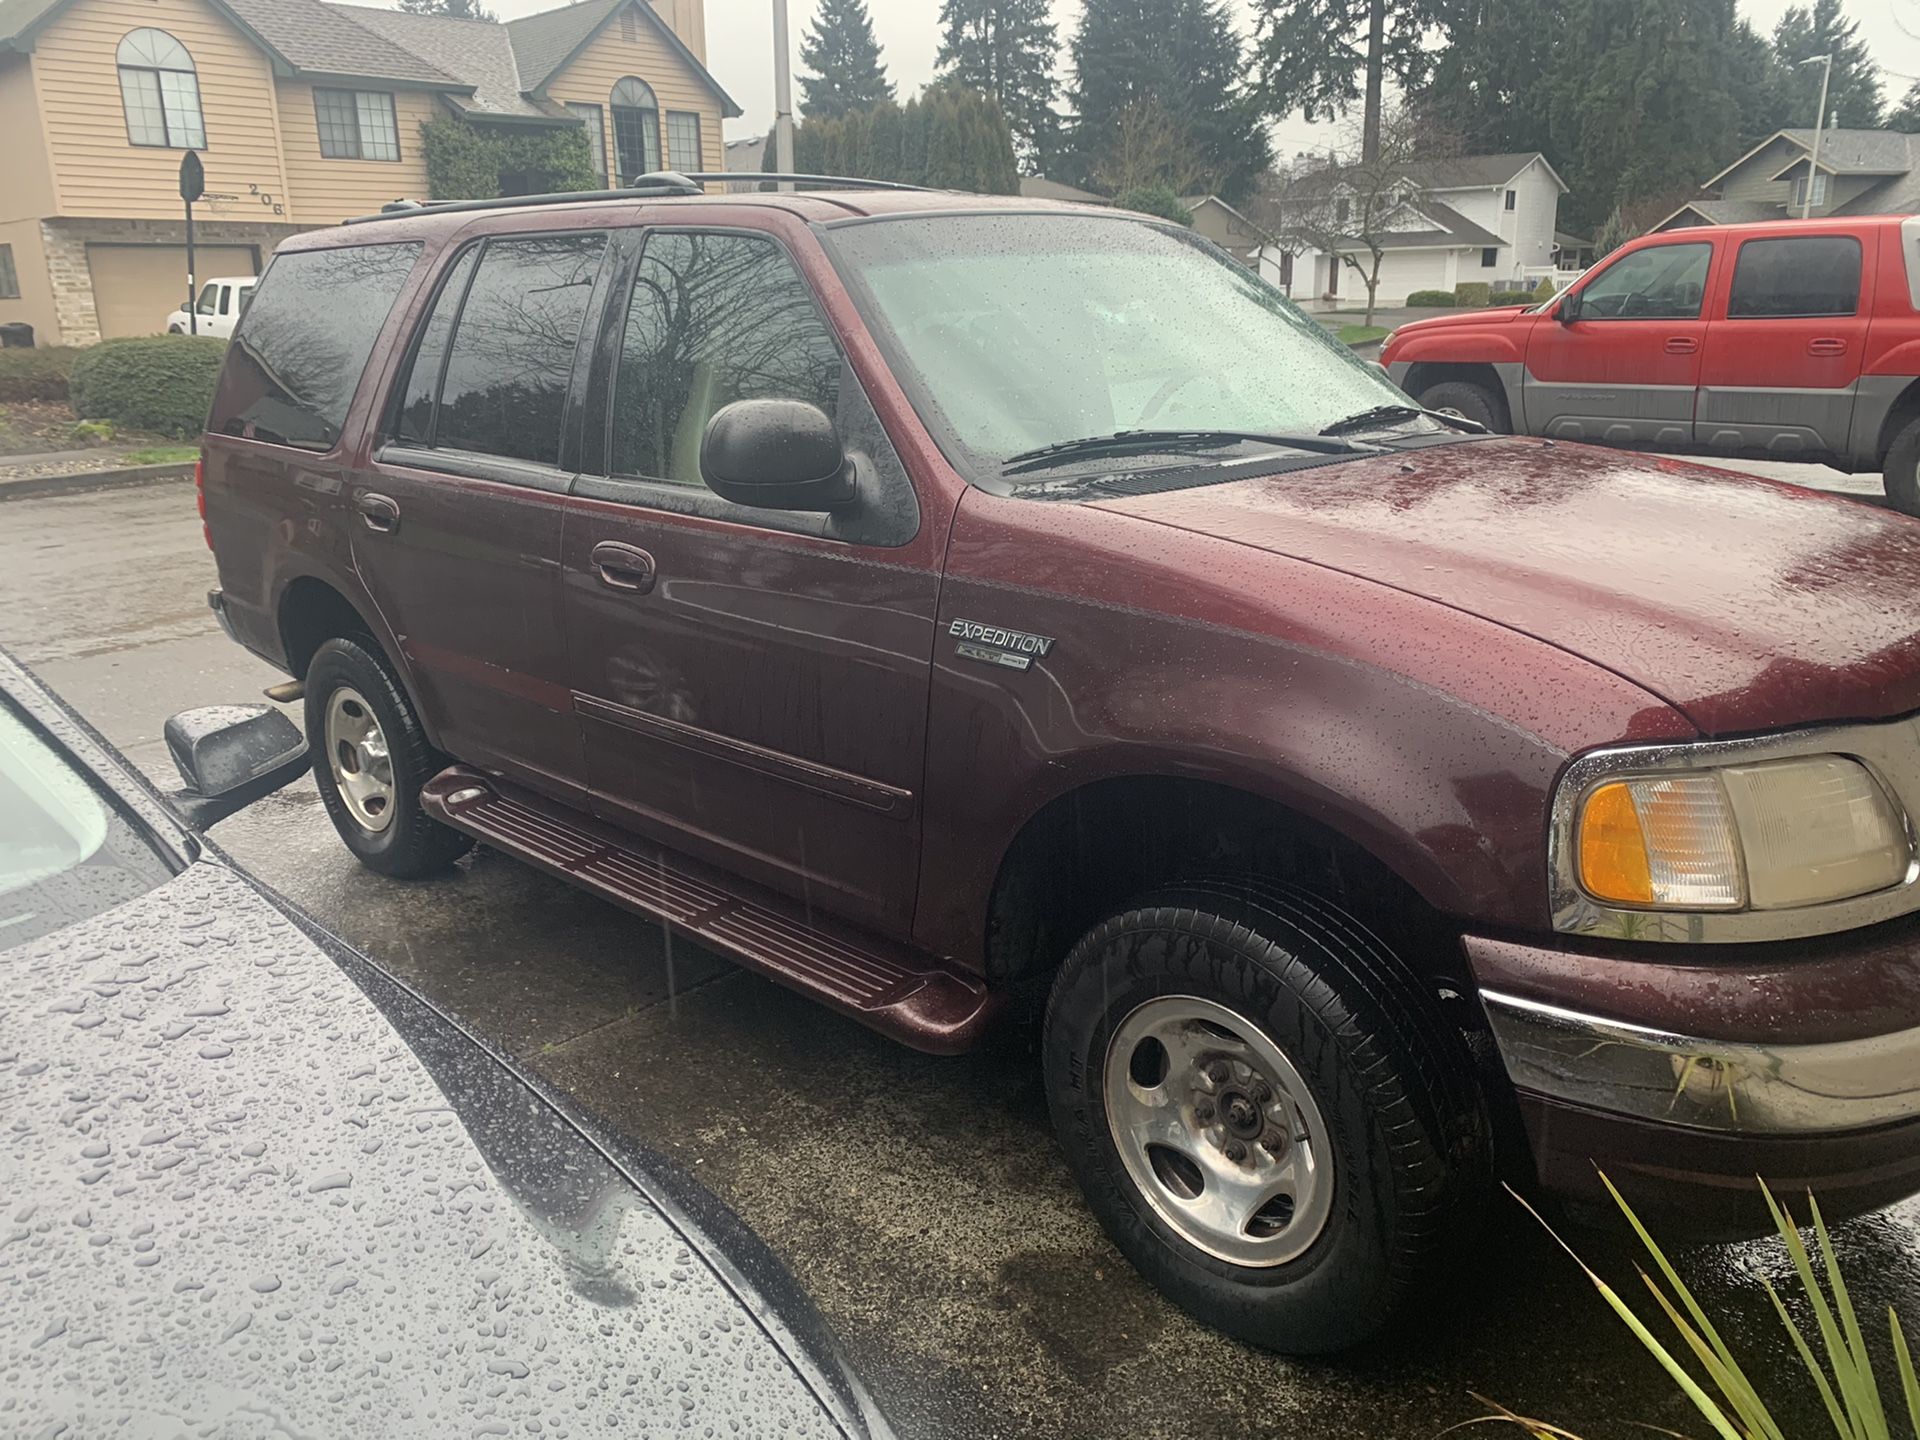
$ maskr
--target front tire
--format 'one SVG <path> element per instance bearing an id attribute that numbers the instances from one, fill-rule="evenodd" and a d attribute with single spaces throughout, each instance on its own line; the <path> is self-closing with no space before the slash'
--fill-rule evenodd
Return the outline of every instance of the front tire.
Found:
<path id="1" fill-rule="evenodd" d="M 1210 882 L 1148 896 L 1086 935 L 1063 965 L 1048 1007 L 1043 1048 L 1049 1107 L 1068 1162 L 1111 1240 L 1154 1285 L 1202 1321 L 1252 1344 L 1294 1355 L 1342 1351 L 1375 1336 L 1442 1267 L 1479 1213 L 1492 1173 L 1487 1117 L 1465 1045 L 1403 962 L 1338 905 L 1304 891 L 1252 882 Z"/>
<path id="2" fill-rule="evenodd" d="M 1883 466 L 1883 484 L 1886 496 L 1895 508 L 1910 516 L 1920 516 L 1920 417 L 1907 423 L 1895 437 L 1887 453 Z"/>
<path id="3" fill-rule="evenodd" d="M 309 664 L 305 684 L 305 722 L 320 796 L 341 838 L 366 867 L 396 878 L 414 878 L 445 869 L 472 847 L 473 839 L 430 818 L 420 806 L 420 786 L 450 763 L 432 747 L 389 663 L 371 643 L 352 638 L 331 638 L 320 645 Z"/>
<path id="4" fill-rule="evenodd" d="M 1506 433 L 1510 431 L 1504 400 L 1489 387 L 1472 381 L 1447 381 L 1427 387 L 1418 398 L 1421 405 L 1427 409 L 1454 412 L 1481 425 L 1491 433 Z"/>

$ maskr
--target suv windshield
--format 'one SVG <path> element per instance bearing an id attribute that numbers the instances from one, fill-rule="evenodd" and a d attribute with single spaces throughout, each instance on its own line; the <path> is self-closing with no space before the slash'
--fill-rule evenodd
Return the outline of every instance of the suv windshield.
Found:
<path id="1" fill-rule="evenodd" d="M 46 742 L 4 703 L 0 703 L 0 951 L 110 908 L 166 882 L 170 869 L 66 757 Z"/>
<path id="2" fill-rule="evenodd" d="M 1407 402 L 1401 392 L 1250 271 L 1183 231 L 1123 217 L 1009 213 L 876 220 L 831 231 L 831 242 L 858 303 L 923 414 L 961 467 L 994 474 L 1010 460 L 1065 442 L 1132 431 L 1310 435 L 1356 412 Z"/>

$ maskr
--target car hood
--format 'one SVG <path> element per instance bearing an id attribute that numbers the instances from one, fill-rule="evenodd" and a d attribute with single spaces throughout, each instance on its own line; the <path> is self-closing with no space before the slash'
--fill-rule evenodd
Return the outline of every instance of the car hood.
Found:
<path id="1" fill-rule="evenodd" d="M 354 952 L 312 933 L 235 871 L 202 860 L 145 897 L 0 955 L 0 1093 L 8 1123 L 0 1140 L 0 1371 L 9 1376 L 8 1433 L 145 1436 L 177 1433 L 454 1436 L 621 1431 L 828 1436 L 865 1433 L 853 1402 L 809 1372 L 783 1319 L 711 1247 L 645 1181 L 631 1157 L 593 1143 L 550 1102 L 431 1007 Z"/>
<path id="2" fill-rule="evenodd" d="M 1510 324 L 1529 314 L 1531 307 L 1522 305 L 1478 310 L 1457 314 L 1441 314 L 1406 322 L 1394 328 L 1396 337 L 1442 329 L 1453 329 Z"/>
<path id="3" fill-rule="evenodd" d="M 1834 720 L 1882 718 L 1920 709 L 1920 523 L 1888 511 L 1800 488 L 1685 463 L 1563 443 L 1505 438 L 1448 444 L 1234 482 L 1095 503 L 1103 508 L 1319 564 L 1434 600 L 1541 639 L 1627 677 L 1682 711 L 1704 734 L 1723 734 Z"/>

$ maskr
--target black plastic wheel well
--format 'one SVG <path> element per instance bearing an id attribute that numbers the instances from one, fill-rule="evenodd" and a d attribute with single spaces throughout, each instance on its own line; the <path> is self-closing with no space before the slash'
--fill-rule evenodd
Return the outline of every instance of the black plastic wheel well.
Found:
<path id="1" fill-rule="evenodd" d="M 1896 437 L 1913 420 L 1920 417 L 1920 379 L 1916 379 L 1899 395 L 1883 421 L 1876 445 L 1875 463 L 1883 468 L 1888 453 Z"/>
<path id="2" fill-rule="evenodd" d="M 1017 982 L 1051 972 L 1085 932 L 1147 891 L 1195 878 L 1243 874 L 1299 885 L 1340 901 L 1423 973 L 1456 974 L 1460 967 L 1457 929 L 1373 854 L 1335 832 L 1270 800 L 1223 785 L 1185 778 L 1148 776 L 1095 782 L 1056 799 L 1027 821 L 1003 857 L 988 908 L 986 955 L 991 980 Z"/>
<path id="3" fill-rule="evenodd" d="M 1474 384 L 1489 392 L 1503 414 L 1506 410 L 1506 396 L 1504 387 L 1493 364 L 1483 362 L 1417 362 L 1409 367 L 1403 386 L 1404 391 L 1416 398 L 1425 390 L 1440 383 L 1453 382 Z"/>
<path id="4" fill-rule="evenodd" d="M 289 584 L 280 602 L 278 622 L 287 668 L 297 678 L 303 678 L 315 651 L 328 639 L 345 636 L 370 636 L 370 627 L 352 604 L 331 585 L 311 577 L 301 577 Z"/>

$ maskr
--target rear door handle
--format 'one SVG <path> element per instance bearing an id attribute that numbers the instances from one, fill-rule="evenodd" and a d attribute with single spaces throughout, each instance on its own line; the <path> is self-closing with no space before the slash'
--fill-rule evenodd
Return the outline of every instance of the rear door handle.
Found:
<path id="1" fill-rule="evenodd" d="M 355 497 L 354 503 L 368 528 L 379 533 L 391 533 L 398 528 L 400 517 L 400 509 L 397 502 L 387 496 L 366 490 Z"/>
<path id="2" fill-rule="evenodd" d="M 1822 337 L 1809 340 L 1807 346 L 1807 353 L 1812 356 L 1831 357 L 1844 355 L 1847 351 L 1847 342 L 1844 338 Z"/>
<path id="3" fill-rule="evenodd" d="M 611 588 L 645 594 L 653 588 L 657 572 L 653 557 L 646 550 L 618 541 L 605 541 L 595 544 L 591 552 L 592 561 L 601 583 Z"/>
<path id="4" fill-rule="evenodd" d="M 1698 349 L 1698 342 L 1696 338 L 1685 336 L 1669 337 L 1665 343 L 1665 352 L 1672 354 L 1689 354 L 1696 353 Z"/>

